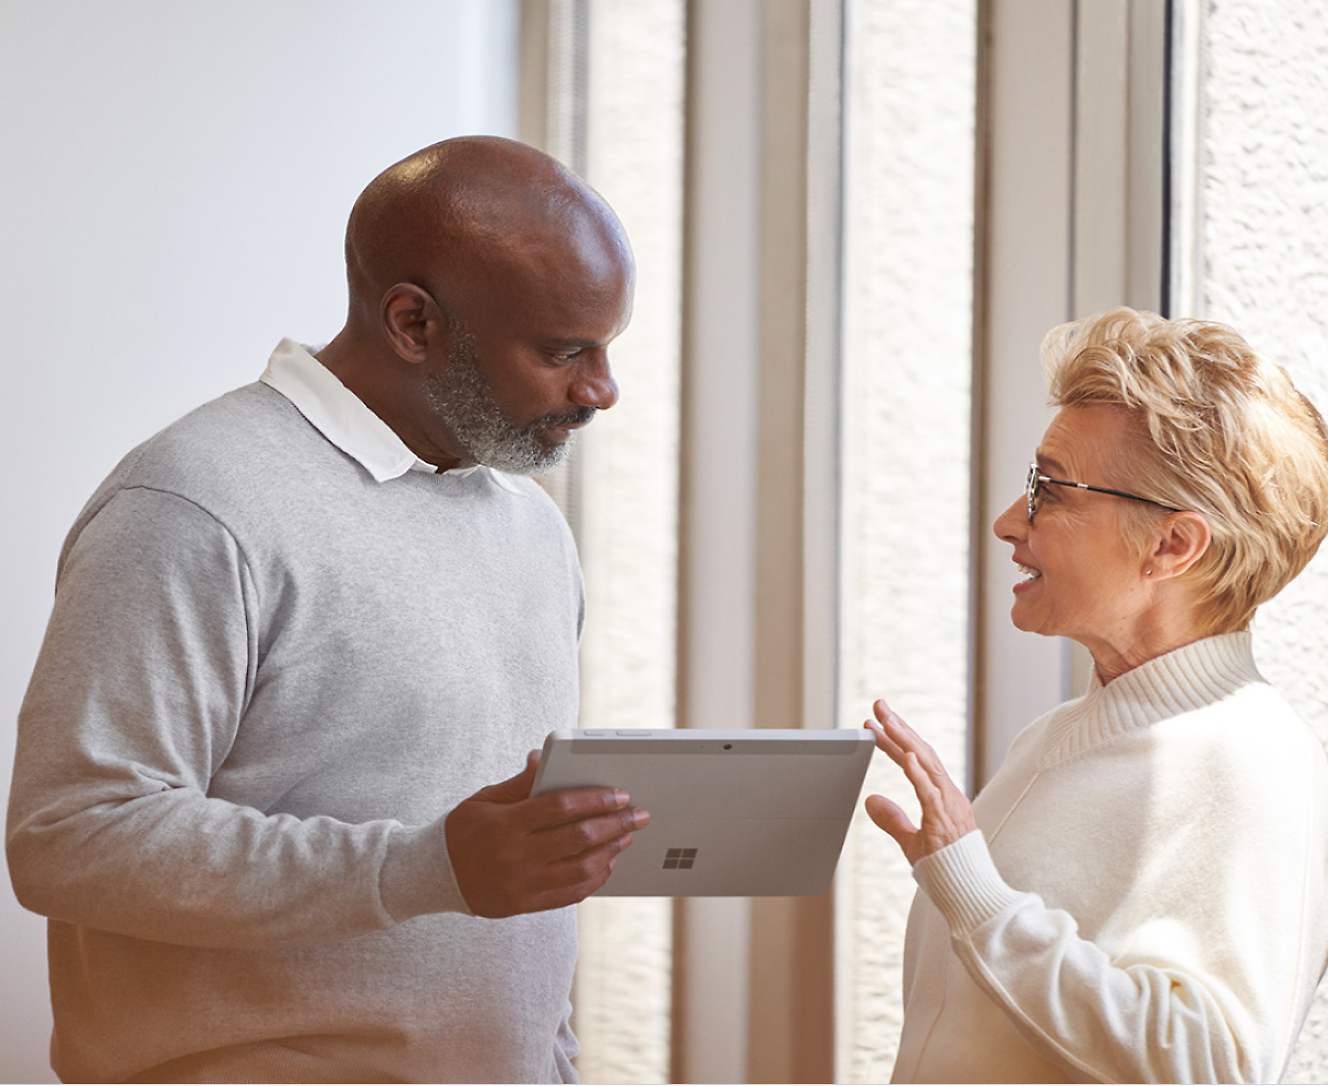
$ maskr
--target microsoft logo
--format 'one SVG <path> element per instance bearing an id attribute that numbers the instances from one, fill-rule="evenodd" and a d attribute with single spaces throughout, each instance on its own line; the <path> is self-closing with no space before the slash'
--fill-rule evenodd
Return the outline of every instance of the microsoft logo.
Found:
<path id="1" fill-rule="evenodd" d="M 697 848 L 668 848 L 663 864 L 663 869 L 689 869 L 693 867 L 698 850 Z"/>

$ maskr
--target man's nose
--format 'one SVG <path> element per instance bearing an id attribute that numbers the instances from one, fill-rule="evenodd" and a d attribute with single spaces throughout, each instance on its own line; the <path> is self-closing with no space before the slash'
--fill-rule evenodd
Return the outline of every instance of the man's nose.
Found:
<path id="1" fill-rule="evenodd" d="M 586 351 L 578 366 L 573 386 L 570 390 L 571 399 L 579 405 L 605 410 L 615 405 L 619 398 L 619 390 L 611 371 L 607 350 Z"/>

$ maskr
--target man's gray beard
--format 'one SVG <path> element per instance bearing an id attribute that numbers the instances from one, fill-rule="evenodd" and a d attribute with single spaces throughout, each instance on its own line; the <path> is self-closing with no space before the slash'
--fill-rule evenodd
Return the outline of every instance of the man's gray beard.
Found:
<path id="1" fill-rule="evenodd" d="M 544 416 L 522 427 L 512 423 L 494 401 L 488 384 L 478 367 L 478 361 L 468 335 L 455 327 L 448 367 L 442 376 L 430 374 L 425 379 L 424 392 L 430 408 L 452 433 L 467 460 L 512 474 L 537 475 L 550 471 L 566 459 L 574 442 L 546 442 L 541 435 L 544 430 L 556 425 L 588 420 L 594 409 L 588 408 L 562 415 Z"/>

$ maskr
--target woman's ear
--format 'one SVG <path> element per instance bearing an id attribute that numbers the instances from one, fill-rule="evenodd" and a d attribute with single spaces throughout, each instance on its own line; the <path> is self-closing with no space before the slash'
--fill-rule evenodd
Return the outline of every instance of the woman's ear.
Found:
<path id="1" fill-rule="evenodd" d="M 1187 571 L 1205 554 L 1211 542 L 1211 530 L 1207 520 L 1200 512 L 1182 511 L 1168 514 L 1162 521 L 1157 534 L 1153 537 L 1154 545 L 1146 559 L 1150 575 L 1154 580 L 1179 576 Z"/>
<path id="2" fill-rule="evenodd" d="M 403 360 L 414 363 L 423 363 L 427 357 L 430 337 L 442 323 L 442 315 L 436 302 L 428 292 L 412 283 L 404 282 L 394 285 L 387 290 L 381 302 L 382 323 L 385 337 L 394 350 Z"/>

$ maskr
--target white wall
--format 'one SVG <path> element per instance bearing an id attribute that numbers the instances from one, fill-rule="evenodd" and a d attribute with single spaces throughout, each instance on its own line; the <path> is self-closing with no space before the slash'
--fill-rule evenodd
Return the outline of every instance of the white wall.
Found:
<path id="1" fill-rule="evenodd" d="M 346 214 L 359 190 L 383 167 L 436 140 L 467 132 L 516 134 L 517 0 L 239 0 L 206 4 L 153 0 L 5 0 L 0 10 L 0 322 L 4 330 L 0 406 L 3 608 L 0 612 L 0 789 L 8 793 L 16 717 L 50 606 L 55 561 L 63 534 L 89 493 L 125 451 L 194 405 L 256 377 L 281 335 L 323 342 L 339 329 L 346 305 L 341 244 Z M 0 1082 L 53 1081 L 46 1059 L 49 1020 L 42 920 L 20 909 L 5 878 L 0 901 Z"/>

